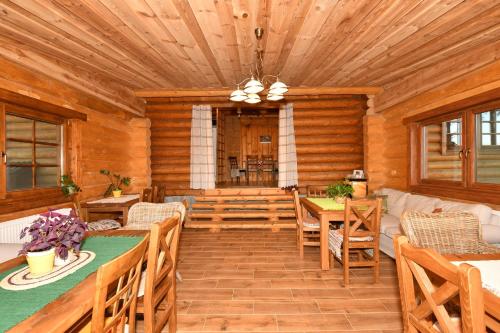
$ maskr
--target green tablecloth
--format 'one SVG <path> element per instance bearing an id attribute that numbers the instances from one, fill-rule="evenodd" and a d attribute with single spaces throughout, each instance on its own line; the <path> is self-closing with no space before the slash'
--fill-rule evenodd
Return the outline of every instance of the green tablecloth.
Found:
<path id="1" fill-rule="evenodd" d="M 45 306 L 76 285 L 92 273 L 96 271 L 98 267 L 125 252 L 137 244 L 143 237 L 90 237 L 85 240 L 82 249 L 88 250 L 93 252 L 97 255 L 93 261 L 71 274 L 58 281 L 42 286 L 28 290 L 16 291 L 5 290 L 0 287 L 0 332 L 4 332 L 30 316 Z M 24 266 L 22 265 L 0 274 L 0 279 Z"/>
<path id="2" fill-rule="evenodd" d="M 325 210 L 344 210 L 345 206 L 344 204 L 340 204 L 336 202 L 335 201 L 334 199 L 330 198 L 307 198 L 307 199 L 320 207 Z"/>

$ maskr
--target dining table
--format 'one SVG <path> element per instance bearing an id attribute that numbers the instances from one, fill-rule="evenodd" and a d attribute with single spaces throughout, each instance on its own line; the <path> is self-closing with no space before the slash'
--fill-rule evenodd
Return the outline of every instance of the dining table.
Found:
<path id="1" fill-rule="evenodd" d="M 477 267 L 480 272 L 483 289 L 486 325 L 490 327 L 494 327 L 496 331 L 500 331 L 500 253 L 486 253 L 484 254 L 464 254 L 444 255 L 451 263 L 457 266 L 464 263 Z"/>
<path id="2" fill-rule="evenodd" d="M 320 221 L 320 264 L 322 270 L 328 270 L 330 269 L 328 237 L 329 237 L 330 222 L 339 223 L 344 221 L 344 204 L 340 204 L 329 198 L 314 198 L 304 197 L 300 199 L 300 203 L 303 209 L 301 210 L 308 212 Z"/>
<path id="3" fill-rule="evenodd" d="M 109 261 L 130 249 L 142 239 L 148 232 L 144 230 L 112 230 L 87 232 L 86 241 L 97 243 L 101 242 L 101 246 L 99 250 L 91 248 L 96 254 L 93 267 L 92 262 L 60 280 L 33 289 L 14 291 L 0 289 L 0 297 L 2 301 L 0 305 L 0 331 L 11 333 L 40 332 L 49 333 L 61 333 L 72 329 L 90 316 L 93 307 L 96 290 L 96 272 L 99 266 Z M 25 256 L 20 256 L 0 264 L 0 280 L 9 273 L 16 270 L 26 264 Z M 38 299 L 45 293 L 50 294 L 55 298 L 45 304 Z M 65 279 L 73 280 L 74 286 L 66 290 L 62 286 L 69 284 Z M 23 319 L 13 324 L 16 316 Z M 78 276 L 78 270 L 87 269 Z M 85 241 L 81 249 L 86 250 Z M 29 300 L 21 303 L 23 297 Z M 116 245 L 113 249 L 109 249 L 112 244 Z M 61 295 L 57 295 L 58 290 L 62 291 Z"/>
<path id="4" fill-rule="evenodd" d="M 89 216 L 92 213 L 122 213 L 122 226 L 125 226 L 127 224 L 128 216 L 128 212 L 131 206 L 140 201 L 140 194 L 128 194 L 117 197 L 108 197 L 86 202 L 81 202 L 81 210 L 82 218 L 86 221 L 90 221 Z"/>

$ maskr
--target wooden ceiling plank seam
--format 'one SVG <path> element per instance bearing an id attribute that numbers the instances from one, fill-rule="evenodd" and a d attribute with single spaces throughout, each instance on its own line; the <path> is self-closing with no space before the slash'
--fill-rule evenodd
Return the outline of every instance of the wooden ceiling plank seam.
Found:
<path id="1" fill-rule="evenodd" d="M 258 10 L 257 6 L 260 4 L 260 1 L 251 1 L 249 4 L 248 0 L 233 0 L 234 22 L 236 29 L 236 35 L 241 69 L 240 72 L 240 77 L 237 77 L 236 84 L 242 81 L 250 75 L 254 63 L 253 54 L 256 48 L 256 40 L 254 36 L 254 29 L 258 26 L 257 22 Z"/>
<path id="2" fill-rule="evenodd" d="M 204 84 L 209 86 L 216 83 L 213 79 L 215 74 L 212 72 L 208 63 L 200 64 L 197 62 L 197 58 L 192 56 L 192 53 L 188 52 L 182 44 L 165 24 L 165 23 L 161 18 L 161 10 L 158 10 L 158 7 L 151 4 L 152 1 L 142 0 L 144 3 L 154 15 L 154 20 L 162 32 L 165 33 L 170 42 L 175 46 L 176 53 L 180 54 L 184 61 L 186 63 L 190 66 L 191 76 L 191 83 L 194 79 L 194 86 L 200 86 L 199 82 L 203 82 Z"/>
<path id="3" fill-rule="evenodd" d="M 174 65 L 162 58 L 161 54 L 153 47 L 143 40 L 143 37 L 135 31 L 118 17 L 116 13 L 108 8 L 104 3 L 105 0 L 80 0 L 80 2 L 98 18 L 103 23 L 107 25 L 110 29 L 103 29 L 104 31 L 115 35 L 113 38 L 115 42 L 123 43 L 122 47 L 127 44 L 136 52 L 138 56 L 148 60 L 156 72 L 162 73 L 164 79 L 181 87 L 187 86 L 182 74 Z"/>
<path id="4" fill-rule="evenodd" d="M 142 72 L 135 69 L 141 65 L 137 61 L 129 65 L 117 58 L 119 55 L 122 59 L 126 56 L 124 54 L 110 47 L 101 39 L 97 39 L 97 36 L 92 35 L 75 25 L 68 19 L 64 17 L 60 10 L 51 6 L 55 5 L 51 2 L 50 5 L 46 3 L 41 12 L 30 8 L 30 11 L 25 11 L 31 15 L 32 19 L 42 25 L 46 22 L 46 28 L 50 30 L 84 49 L 88 49 L 90 52 L 94 53 L 116 65 L 125 69 L 133 74 L 135 78 L 139 77 L 143 80 L 157 80 L 151 75 L 147 76 Z M 56 17 L 50 21 L 48 14 Z M 61 26 L 68 28 L 69 32 L 63 30 Z M 99 47 L 105 48 L 101 51 Z M 21 8 L 18 4 L 17 8 Z M 65 13 L 69 14 L 66 10 Z M 29 3 L 33 5 L 33 2 Z"/>
<path id="5" fill-rule="evenodd" d="M 365 20 L 372 10 L 381 4 L 383 0 L 365 2 L 365 3 L 353 1 L 343 2 L 338 2 L 345 5 L 344 10 L 337 15 L 336 11 L 332 11 L 335 16 L 334 24 L 329 24 L 325 25 L 325 31 L 322 31 L 325 35 L 323 40 L 316 44 L 314 48 L 308 55 L 314 55 L 305 61 L 300 70 L 296 72 L 293 81 L 294 85 L 301 85 L 308 73 L 320 68 L 323 63 L 328 60 L 330 56 L 342 43 L 347 37 L 349 33 L 358 24 Z"/>
<path id="6" fill-rule="evenodd" d="M 191 32 L 192 35 L 196 41 L 213 70 L 219 81 L 222 86 L 227 86 L 227 82 L 223 75 L 221 70 L 213 53 L 207 41 L 192 9 L 188 1 L 186 0 L 172 0 L 179 13 L 179 14 L 184 21 Z"/>
<path id="7" fill-rule="evenodd" d="M 311 10 L 305 20 L 299 36 L 295 42 L 291 52 L 282 70 L 282 74 L 281 78 L 286 82 L 291 81 L 292 75 L 287 73 L 292 73 L 303 64 L 307 54 L 313 48 L 312 46 L 320 39 L 321 33 L 324 29 L 325 25 L 332 14 L 332 12 L 336 7 L 339 1 L 340 0 L 314 0 L 314 4 L 312 6 L 315 10 Z"/>
<path id="8" fill-rule="evenodd" d="M 95 13 L 90 8 L 86 6 L 84 0 L 74 3 L 60 2 L 64 0 L 51 0 L 66 10 L 75 18 L 92 34 L 99 37 L 105 43 L 116 49 L 121 49 L 125 54 L 123 59 L 131 58 L 136 59 L 141 63 L 141 68 L 148 68 L 151 75 L 157 78 L 163 86 L 173 87 L 172 83 L 164 77 L 166 73 L 158 71 L 158 68 L 145 66 L 148 64 L 159 64 L 160 62 L 142 51 L 135 45 L 130 43 L 121 32 L 114 28 L 119 25 L 119 21 L 114 24 L 105 18 L 103 18 Z"/>
<path id="9" fill-rule="evenodd" d="M 216 11 L 218 17 L 221 24 L 222 33 L 223 39 L 228 50 L 229 59 L 233 73 L 233 82 L 238 83 L 240 79 L 242 74 L 242 70 L 239 51 L 238 48 L 238 43 L 235 25 L 234 20 L 234 12 L 232 4 L 230 0 L 228 1 L 216 1 L 214 4 Z"/>
<path id="10" fill-rule="evenodd" d="M 279 74 L 284 67 L 293 48 L 298 37 L 299 33 L 302 28 L 306 18 L 310 10 L 314 0 L 302 0 L 304 1 L 299 1 L 299 5 L 294 12 L 292 21 L 289 24 L 288 30 L 283 42 L 280 53 L 277 59 L 276 64 L 274 68 L 274 73 Z"/>
<path id="11" fill-rule="evenodd" d="M 433 3 L 428 2 L 422 3 L 416 7 L 415 11 L 408 13 L 401 18 L 399 22 L 396 22 L 396 28 L 389 33 L 377 38 L 376 42 L 373 47 L 368 48 L 369 51 L 361 54 L 363 55 L 353 57 L 354 60 L 345 65 L 336 72 L 335 76 L 344 78 L 357 68 L 362 66 L 370 60 L 377 57 L 388 49 L 414 34 L 420 29 L 431 23 L 436 19 L 444 15 L 464 0 L 455 0 L 446 4 L 440 5 L 440 0 Z"/>
<path id="12" fill-rule="evenodd" d="M 59 61 L 68 63 L 75 62 L 77 66 L 83 69 L 85 65 L 91 68 L 85 68 L 85 71 L 89 71 L 89 69 L 93 72 L 100 73 L 101 76 L 106 76 L 115 82 L 133 89 L 138 89 L 141 84 L 135 83 L 130 86 L 130 82 L 128 82 L 126 77 L 120 76 L 116 73 L 110 72 L 94 64 L 74 56 L 74 52 L 69 53 L 45 40 L 39 41 L 40 36 L 27 35 L 22 33 L 26 33 L 26 31 L 15 25 L 10 26 L 0 22 L 0 33 L 14 42 L 19 42 L 36 51 L 59 60 Z"/>
<path id="13" fill-rule="evenodd" d="M 220 19 L 217 13 L 217 10 L 215 5 L 216 1 L 196 0 L 188 0 L 191 8 L 199 25 L 207 28 L 203 29 L 204 38 L 207 42 L 213 53 L 227 85 L 228 84 L 237 80 L 231 63 L 231 51 L 227 46 L 224 39 L 224 33 Z"/>
<path id="14" fill-rule="evenodd" d="M 459 56 L 413 73 L 397 80 L 386 86 L 388 90 L 376 100 L 377 108 L 381 110 L 386 109 L 403 101 L 425 92 L 436 86 L 449 82 L 466 75 L 471 72 L 487 66 L 499 60 L 500 48 L 500 39 L 497 43 L 485 45 L 480 48 L 464 53 Z"/>
<path id="15" fill-rule="evenodd" d="M 79 72 L 73 69 L 69 71 L 64 69 L 59 64 L 57 65 L 51 62 L 42 56 L 29 50 L 23 50 L 21 53 L 18 47 L 10 51 L 5 43 L 5 47 L 0 48 L 0 55 L 32 70 L 39 73 L 45 74 L 49 72 L 50 76 L 75 88 L 84 92 L 96 95 L 96 94 L 105 101 L 118 106 L 130 112 L 137 113 L 139 110 L 134 109 L 117 99 L 119 96 L 119 90 L 108 91 L 103 88 L 91 77 L 84 78 L 81 72 L 78 76 L 74 74 Z M 2 41 L 3 37 L 0 37 L 0 44 Z M 40 66 L 44 66 L 42 72 Z M 88 75 L 90 73 L 82 73 Z M 121 87 L 122 91 L 125 88 Z"/>
<path id="16" fill-rule="evenodd" d="M 484 5 L 488 3 L 481 0 L 473 0 L 462 3 L 438 19 L 435 19 L 433 22 L 419 30 L 414 34 L 388 49 L 383 55 L 372 59 L 363 66 L 350 73 L 349 83 L 359 82 L 360 79 L 371 77 L 370 79 L 377 78 L 384 74 L 380 72 L 380 69 L 395 65 L 401 57 L 412 55 L 417 52 L 427 43 L 447 33 L 456 27 L 461 25 L 468 19 L 488 10 L 493 7 L 491 1 L 489 6 Z"/>
<path id="17" fill-rule="evenodd" d="M 192 86 L 196 84 L 196 80 L 192 80 L 192 75 L 185 75 L 188 73 L 193 74 L 197 72 L 196 68 L 189 63 L 189 59 L 184 58 L 184 54 L 180 53 L 176 47 L 165 47 L 164 42 L 166 41 L 170 44 L 175 44 L 175 40 L 164 40 L 169 37 L 168 31 L 157 31 L 160 29 L 154 16 L 156 15 L 150 8 L 138 8 L 139 5 L 145 3 L 140 1 L 136 1 L 128 3 L 123 1 L 119 6 L 115 1 L 105 0 L 99 0 L 140 39 L 153 50 L 158 54 L 161 59 L 167 64 L 169 69 L 177 76 L 184 77 L 186 81 L 186 85 Z M 179 71 L 180 68 L 186 68 L 183 72 Z M 154 24 L 148 24 L 152 19 Z M 137 17 L 141 14 L 141 20 Z M 130 7 L 134 4 L 134 8 Z"/>
<path id="18" fill-rule="evenodd" d="M 393 29 L 392 24 L 409 11 L 414 8 L 420 3 L 417 1 L 408 1 L 402 2 L 396 1 L 394 2 L 386 2 L 384 6 L 380 6 L 375 9 L 373 14 L 374 20 L 369 21 L 367 20 L 358 25 L 353 33 L 353 37 L 346 46 L 338 48 L 338 52 L 334 53 L 328 64 L 317 75 L 314 81 L 315 83 L 328 81 L 325 77 L 330 76 L 329 80 L 333 80 L 332 75 L 325 75 L 325 73 L 334 73 L 333 76 L 338 76 L 339 72 L 347 62 L 351 61 L 361 54 L 366 50 L 373 48 L 379 38 L 390 29 Z"/>
<path id="19" fill-rule="evenodd" d="M 174 4 L 170 1 L 156 0 L 145 0 L 148 5 L 153 11 L 157 15 L 158 19 L 165 28 L 177 41 L 184 53 L 188 55 L 195 65 L 203 74 L 207 80 L 209 86 L 216 86 L 220 83 L 218 78 L 211 65 L 208 61 L 199 45 L 198 45 L 185 21 L 183 20 Z"/>

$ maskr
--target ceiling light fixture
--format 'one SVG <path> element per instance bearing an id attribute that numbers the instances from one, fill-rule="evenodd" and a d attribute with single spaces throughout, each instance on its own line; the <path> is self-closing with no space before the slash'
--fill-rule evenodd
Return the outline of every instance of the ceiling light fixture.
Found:
<path id="1" fill-rule="evenodd" d="M 237 85 L 237 89 L 231 92 L 229 100 L 236 102 L 241 102 L 243 101 L 247 103 L 254 104 L 261 102 L 261 97 L 257 94 L 265 90 L 265 83 L 270 84 L 270 81 L 266 78 L 274 78 L 277 80 L 270 85 L 266 99 L 270 101 L 278 101 L 283 99 L 286 92 L 288 92 L 288 86 L 280 80 L 277 75 L 263 75 L 261 78 L 261 74 L 263 67 L 263 50 L 260 48 L 259 43 L 263 36 L 264 32 L 263 28 L 258 27 L 254 30 L 258 45 L 256 52 L 256 65 L 255 76 L 252 70 L 250 77 L 245 79 Z M 240 85 L 245 83 L 243 90 L 240 90 Z"/>

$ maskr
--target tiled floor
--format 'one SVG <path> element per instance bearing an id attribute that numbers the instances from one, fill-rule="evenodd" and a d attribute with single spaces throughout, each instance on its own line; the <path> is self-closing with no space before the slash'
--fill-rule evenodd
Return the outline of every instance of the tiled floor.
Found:
<path id="1" fill-rule="evenodd" d="M 275 232 L 259 230 L 223 231 L 219 233 L 189 229 L 183 231 L 178 270 L 182 273 L 184 281 L 178 284 L 178 332 L 337 332 L 341 331 L 358 332 L 400 332 L 402 328 L 395 265 L 392 259 L 383 256 L 381 266 L 381 281 L 377 285 L 372 284 L 371 270 L 356 269 L 352 274 L 351 286 L 347 290 L 341 286 L 342 276 L 339 264 L 332 270 L 324 272 L 319 269 L 319 248 L 307 248 L 304 260 L 300 260 L 296 247 L 294 231 Z"/>

